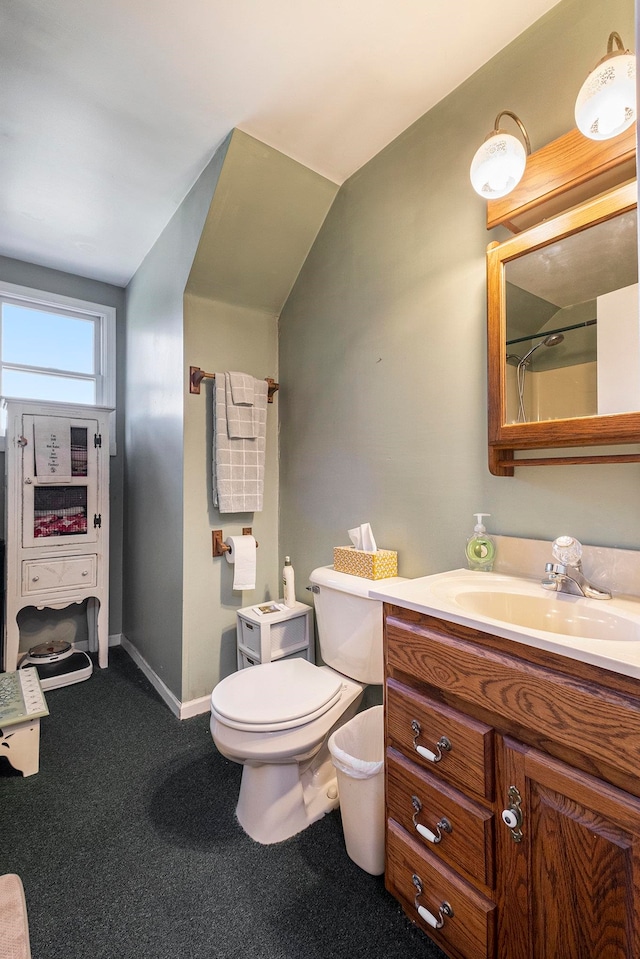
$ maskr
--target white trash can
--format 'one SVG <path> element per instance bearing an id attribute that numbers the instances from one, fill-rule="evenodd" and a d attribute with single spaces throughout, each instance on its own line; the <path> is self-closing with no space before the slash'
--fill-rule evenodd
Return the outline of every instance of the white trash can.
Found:
<path id="1" fill-rule="evenodd" d="M 378 705 L 363 711 L 339 728 L 330 736 L 328 744 L 333 764 L 336 768 L 341 812 L 346 849 L 349 856 L 360 868 L 373 875 L 381 875 L 384 871 L 384 742 L 383 705 Z"/>

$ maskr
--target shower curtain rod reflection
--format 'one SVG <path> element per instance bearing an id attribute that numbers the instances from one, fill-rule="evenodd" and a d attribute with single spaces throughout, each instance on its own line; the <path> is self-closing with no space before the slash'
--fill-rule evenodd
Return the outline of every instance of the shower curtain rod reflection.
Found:
<path id="1" fill-rule="evenodd" d="M 523 342 L 528 342 L 537 339 L 542 339 L 553 335 L 587 327 L 592 326 L 597 324 L 597 319 L 592 319 L 587 321 L 550 330 L 545 331 L 540 333 L 523 336 L 506 341 L 507 346 Z"/>

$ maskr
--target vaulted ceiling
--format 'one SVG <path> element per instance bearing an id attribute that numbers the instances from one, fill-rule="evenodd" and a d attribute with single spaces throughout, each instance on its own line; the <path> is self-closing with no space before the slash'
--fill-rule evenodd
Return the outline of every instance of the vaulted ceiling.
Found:
<path id="1" fill-rule="evenodd" d="M 0 0 L 0 254 L 125 286 L 222 140 L 236 127 L 339 184 L 558 1 L 460 0 L 454 5 L 433 0 L 183 0 Z"/>

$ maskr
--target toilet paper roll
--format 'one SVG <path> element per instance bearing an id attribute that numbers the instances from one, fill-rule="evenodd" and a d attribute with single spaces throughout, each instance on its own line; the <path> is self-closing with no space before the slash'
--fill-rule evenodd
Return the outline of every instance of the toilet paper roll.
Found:
<path id="1" fill-rule="evenodd" d="M 251 535 L 229 536 L 224 542 L 231 548 L 225 554 L 227 562 L 234 566 L 233 590 L 244 590 L 255 589 L 256 573 L 256 539 Z"/>

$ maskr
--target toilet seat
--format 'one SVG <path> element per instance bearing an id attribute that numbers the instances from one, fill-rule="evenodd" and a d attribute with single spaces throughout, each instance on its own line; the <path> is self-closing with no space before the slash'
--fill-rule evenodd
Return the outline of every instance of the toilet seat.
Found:
<path id="1" fill-rule="evenodd" d="M 293 658 L 245 668 L 225 678 L 214 688 L 211 698 L 211 712 L 224 724 L 237 730 L 270 732 L 287 729 L 312 721 L 325 713 L 340 699 L 342 688 L 342 677 L 328 669 L 318 667 L 304 659 Z"/>

